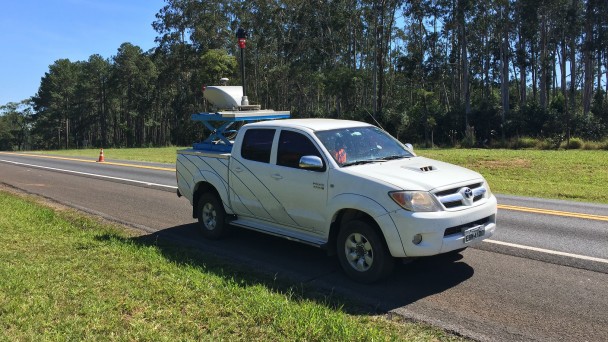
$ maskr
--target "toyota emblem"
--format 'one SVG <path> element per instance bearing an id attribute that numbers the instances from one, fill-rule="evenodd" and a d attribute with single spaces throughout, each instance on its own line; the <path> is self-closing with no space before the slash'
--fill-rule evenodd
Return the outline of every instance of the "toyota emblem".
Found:
<path id="1" fill-rule="evenodd" d="M 463 192 L 465 198 L 470 199 L 474 198 L 473 197 L 473 192 L 470 188 L 466 187 Z"/>
<path id="2" fill-rule="evenodd" d="M 463 199 L 461 204 L 469 206 L 473 205 L 474 199 L 474 194 L 472 190 L 468 187 L 464 187 L 459 190 L 459 192 Z"/>

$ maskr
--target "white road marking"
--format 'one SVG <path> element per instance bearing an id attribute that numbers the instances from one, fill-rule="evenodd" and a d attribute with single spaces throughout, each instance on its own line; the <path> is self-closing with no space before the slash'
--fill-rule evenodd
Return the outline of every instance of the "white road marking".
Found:
<path id="1" fill-rule="evenodd" d="M 90 176 L 98 178 L 116 180 L 151 186 L 155 186 L 160 187 L 171 189 L 177 189 L 177 186 L 172 186 L 161 184 L 141 181 L 130 179 L 109 176 L 97 174 L 76 171 L 56 168 L 30 164 L 17 162 L 8 160 L 4 160 L 0 159 L 0 161 L 12 164 L 37 168 L 63 172 L 68 173 Z"/>
<path id="2" fill-rule="evenodd" d="M 501 241 L 493 240 L 484 240 L 483 242 L 491 243 L 510 247 L 528 250 L 549 254 L 569 257 L 582 260 L 599 262 L 608 264 L 608 259 L 605 259 L 587 256 L 569 253 L 551 250 L 540 248 L 522 245 L 505 242 Z"/>

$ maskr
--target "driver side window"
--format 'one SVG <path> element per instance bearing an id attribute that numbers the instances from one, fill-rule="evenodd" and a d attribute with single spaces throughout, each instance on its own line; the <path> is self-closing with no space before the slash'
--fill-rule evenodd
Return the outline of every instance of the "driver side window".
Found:
<path id="1" fill-rule="evenodd" d="M 320 153 L 316 147 L 307 136 L 293 131 L 283 130 L 280 134 L 277 155 L 277 165 L 295 168 L 299 168 L 299 161 L 302 156 L 316 156 L 323 160 Z M 316 171 L 325 171 L 325 162 L 323 169 Z"/>

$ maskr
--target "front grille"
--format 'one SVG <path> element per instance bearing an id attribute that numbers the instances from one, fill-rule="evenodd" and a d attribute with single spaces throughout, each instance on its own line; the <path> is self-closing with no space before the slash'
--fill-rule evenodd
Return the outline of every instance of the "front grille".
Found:
<path id="1" fill-rule="evenodd" d="M 491 216 L 488 216 L 488 217 L 472 222 L 465 224 L 453 227 L 447 228 L 444 233 L 444 237 L 457 234 L 462 234 L 463 228 L 471 228 L 476 226 L 483 225 L 487 224 L 490 220 Z"/>
<path id="2" fill-rule="evenodd" d="M 443 202 L 443 204 L 447 209 L 457 207 L 462 205 L 462 201 L 460 200 L 456 200 L 458 201 Z"/>
<path id="3" fill-rule="evenodd" d="M 465 186 L 463 186 L 446 190 L 444 190 L 434 193 L 437 198 L 443 205 L 446 209 L 450 209 L 459 207 L 464 206 L 468 206 L 472 205 L 482 199 L 483 199 L 487 191 L 483 183 L 475 183 Z M 467 198 L 466 196 L 467 188 L 471 189 L 471 197 Z"/>
<path id="4" fill-rule="evenodd" d="M 457 187 L 459 188 L 454 188 L 437 192 L 434 194 L 438 197 L 441 197 L 453 194 L 458 192 L 462 187 Z M 470 189 L 481 187 L 483 186 L 483 183 L 474 183 L 476 184 L 467 185 L 467 187 L 472 188 Z"/>

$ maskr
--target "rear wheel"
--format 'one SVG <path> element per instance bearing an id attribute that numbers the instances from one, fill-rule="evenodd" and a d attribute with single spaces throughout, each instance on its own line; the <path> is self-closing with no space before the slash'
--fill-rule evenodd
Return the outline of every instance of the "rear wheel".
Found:
<path id="1" fill-rule="evenodd" d="M 337 246 L 338 256 L 342 267 L 348 276 L 359 282 L 366 283 L 372 283 L 387 276 L 392 270 L 395 261 L 388 251 L 382 238 L 372 226 L 364 221 L 355 220 L 347 223 L 343 226 L 338 235 Z"/>
<path id="2" fill-rule="evenodd" d="M 222 203 L 218 196 L 212 193 L 207 192 L 207 193 L 202 194 L 198 202 L 197 209 L 199 225 L 201 228 L 201 232 L 203 236 L 209 239 L 218 239 L 224 236 L 228 233 L 228 226 L 225 221 L 226 214 Z"/>

